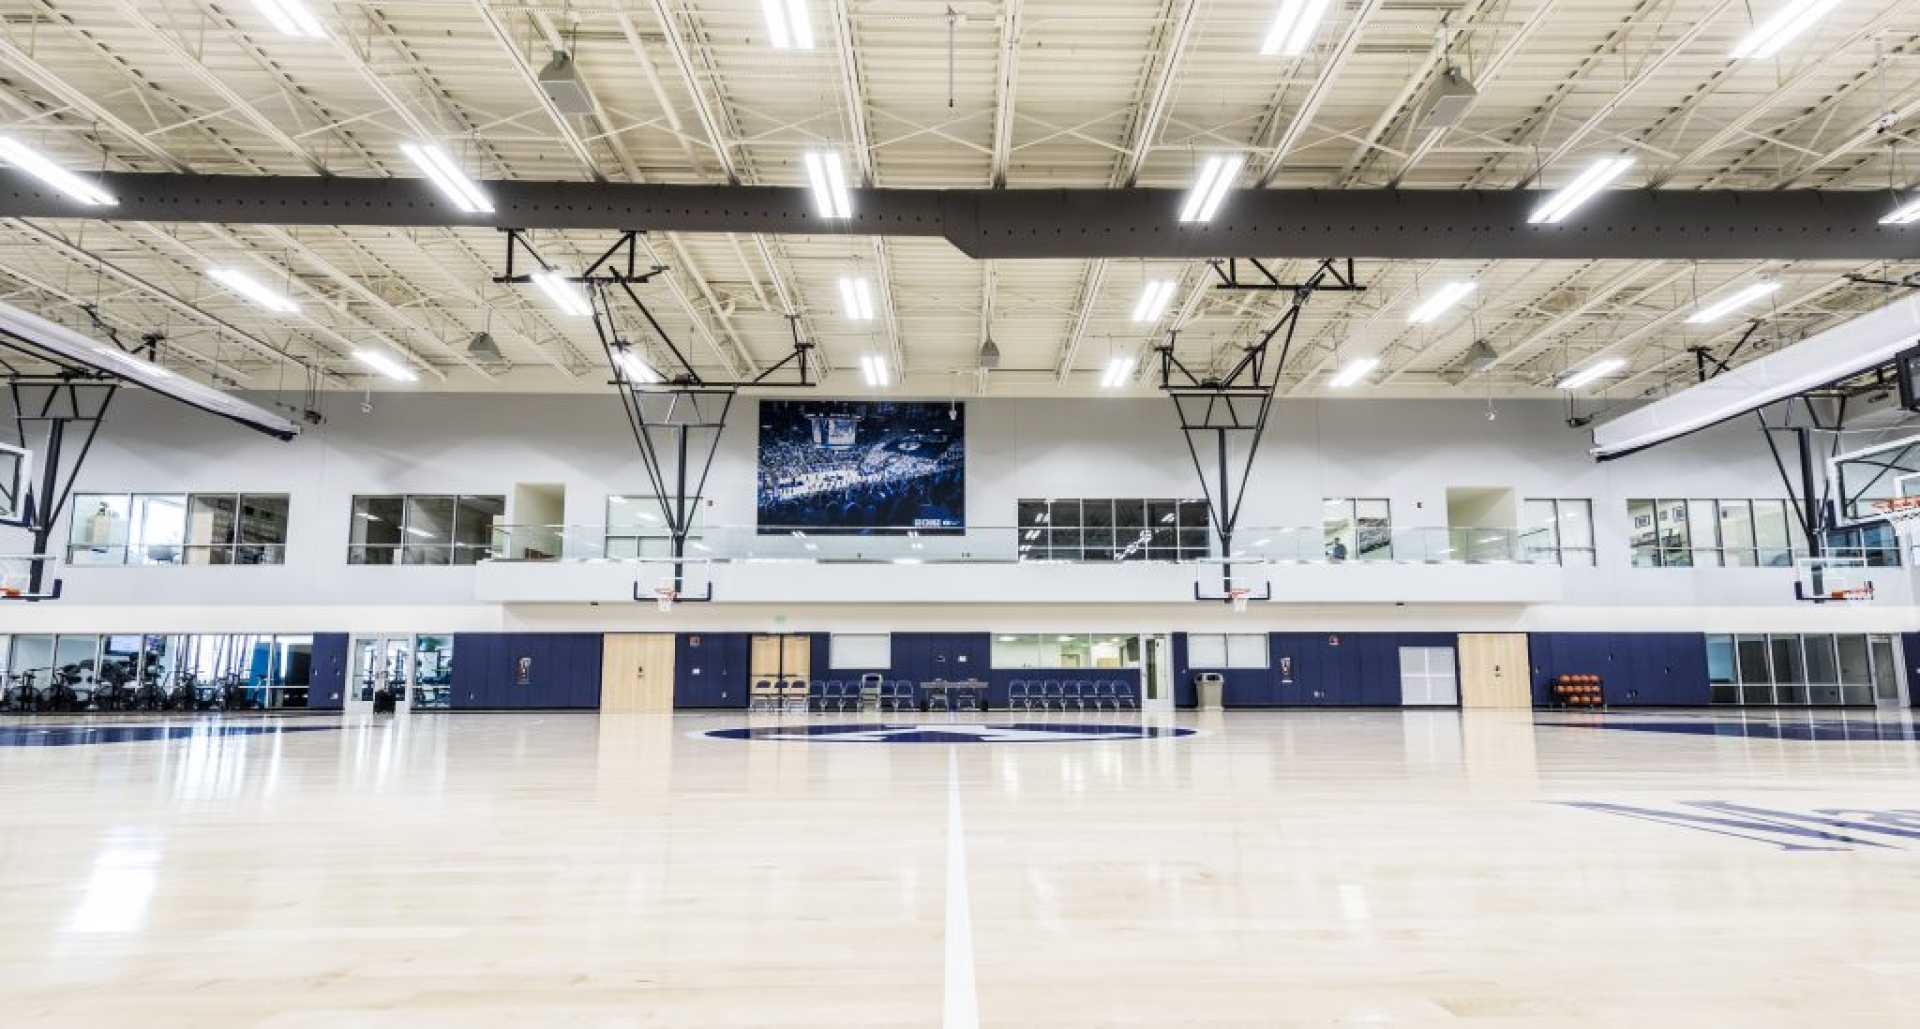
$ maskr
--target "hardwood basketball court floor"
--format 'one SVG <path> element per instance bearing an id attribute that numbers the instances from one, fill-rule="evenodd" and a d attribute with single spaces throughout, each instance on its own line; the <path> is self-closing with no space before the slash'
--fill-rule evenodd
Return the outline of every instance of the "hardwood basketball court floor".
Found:
<path id="1" fill-rule="evenodd" d="M 1887 1026 L 1919 1022 L 1920 742 L 1907 714 L 1677 712 L 1600 716 L 1449 710 L 1020 715 L 470 714 L 203 719 L 157 716 L 0 718 L 0 1023 L 10 1026 L 1111 1026 Z"/>

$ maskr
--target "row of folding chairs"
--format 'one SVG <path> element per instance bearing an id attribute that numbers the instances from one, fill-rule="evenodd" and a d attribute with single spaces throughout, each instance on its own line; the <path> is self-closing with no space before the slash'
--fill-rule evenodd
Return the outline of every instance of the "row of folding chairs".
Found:
<path id="1" fill-rule="evenodd" d="M 1114 710 L 1136 710 L 1138 702 L 1132 683 L 1118 680 L 1080 681 L 1032 680 L 1014 680 L 1009 684 L 1008 709 L 1029 710 L 1096 710 L 1107 708 Z"/>
<path id="2" fill-rule="evenodd" d="M 814 680 L 807 684 L 806 709 L 810 711 L 860 711 L 865 701 L 864 684 L 858 681 Z M 879 710 L 918 710 L 919 696 L 913 683 L 905 680 L 884 680 L 878 683 L 875 698 Z"/>

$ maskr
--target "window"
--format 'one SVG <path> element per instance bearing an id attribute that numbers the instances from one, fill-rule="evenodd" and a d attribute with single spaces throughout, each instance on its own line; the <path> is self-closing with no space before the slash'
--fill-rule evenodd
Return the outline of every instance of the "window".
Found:
<path id="1" fill-rule="evenodd" d="M 441 495 L 403 495 L 395 496 L 355 496 L 352 507 L 348 563 L 371 565 L 471 565 L 491 555 L 495 522 L 505 513 L 505 501 L 503 496 Z"/>
<path id="2" fill-rule="evenodd" d="M 1896 567 L 1902 564 L 1898 535 L 1891 524 L 1886 522 L 1875 522 L 1834 530 L 1825 534 L 1823 548 L 1827 555 L 1837 557 L 1857 557 L 1863 559 L 1868 567 Z"/>
<path id="3" fill-rule="evenodd" d="M 1553 499 L 1535 498 L 1525 500 L 1521 538 L 1523 556 L 1528 562 L 1568 565 L 1592 565 L 1596 563 L 1591 513 L 1591 501 L 1587 499 Z"/>
<path id="4" fill-rule="evenodd" d="M 658 496 L 643 494 L 625 494 L 608 496 L 606 510 L 604 553 L 606 557 L 618 559 L 664 556 L 671 555 L 671 540 Z M 699 540 L 702 523 L 702 511 L 708 502 L 703 500 L 690 506 L 689 540 Z"/>
<path id="5" fill-rule="evenodd" d="M 1205 500 L 1123 498 L 1119 499 L 1025 499 L 1017 501 L 1018 553 L 1021 560 L 1088 561 L 1188 561 L 1206 558 L 1210 552 L 1210 519 Z"/>
<path id="6" fill-rule="evenodd" d="M 1871 657 L 1874 647 L 1891 647 L 1890 637 L 1858 634 L 1782 634 L 1708 635 L 1706 641 L 1711 700 L 1717 704 L 1796 706 L 1872 705 L 1877 689 L 1885 689 L 1890 696 L 1898 696 L 1897 667 L 1893 662 L 1877 663 Z"/>
<path id="7" fill-rule="evenodd" d="M 829 667 L 837 669 L 860 669 L 867 668 L 884 669 L 892 667 L 890 634 L 847 634 L 837 633 L 830 636 L 829 647 Z"/>
<path id="8" fill-rule="evenodd" d="M 1265 634 L 1189 634 L 1187 663 L 1189 668 L 1206 669 L 1245 668 L 1267 668 L 1269 664 L 1268 640 Z"/>
<path id="9" fill-rule="evenodd" d="M 1139 636 L 1130 634 L 1098 633 L 1062 633 L 1006 634 L 993 635 L 990 657 L 992 667 L 1003 669 L 1105 669 L 1138 668 L 1141 661 Z"/>
<path id="10" fill-rule="evenodd" d="M 290 501 L 285 494 L 221 494 L 75 494 L 69 530 L 68 563 L 95 565 L 192 565 L 284 564 Z"/>
<path id="11" fill-rule="evenodd" d="M 1631 499 L 1626 502 L 1629 516 L 1631 563 L 1636 567 L 1791 567 L 1795 557 L 1806 554 L 1805 533 L 1788 501 L 1767 499 Z"/>
<path id="12" fill-rule="evenodd" d="M 1330 561 L 1361 560 L 1392 560 L 1392 535 L 1389 502 L 1385 499 L 1328 498 L 1323 501 L 1323 530 L 1326 556 Z"/>

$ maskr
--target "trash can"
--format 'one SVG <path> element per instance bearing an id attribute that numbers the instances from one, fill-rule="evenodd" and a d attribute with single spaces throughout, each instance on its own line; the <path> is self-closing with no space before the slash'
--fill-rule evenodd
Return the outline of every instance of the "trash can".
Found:
<path id="1" fill-rule="evenodd" d="M 1194 682 L 1198 699 L 1198 705 L 1201 710 L 1223 710 L 1222 696 L 1224 684 L 1224 675 L 1218 672 L 1199 672 L 1194 674 Z"/>

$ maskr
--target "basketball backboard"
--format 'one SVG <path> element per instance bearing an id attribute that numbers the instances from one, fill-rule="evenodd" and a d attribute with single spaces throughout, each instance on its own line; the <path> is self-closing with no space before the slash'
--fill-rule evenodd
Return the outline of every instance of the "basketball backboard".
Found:
<path id="1" fill-rule="evenodd" d="M 1829 482 L 1836 509 L 1836 522 L 1841 525 L 1852 525 L 1875 520 L 1883 516 L 1872 501 L 1920 495 L 1920 435 L 1903 438 L 1835 455 L 1829 462 Z"/>
<path id="2" fill-rule="evenodd" d="M 26 518 L 26 501 L 31 481 L 31 452 L 19 447 L 0 443 L 0 525 L 24 526 Z"/>
<path id="3" fill-rule="evenodd" d="M 1873 601 L 1875 592 L 1871 569 L 1863 557 L 1819 557 L 1796 559 L 1796 599 L 1818 603 L 1855 603 Z"/>

